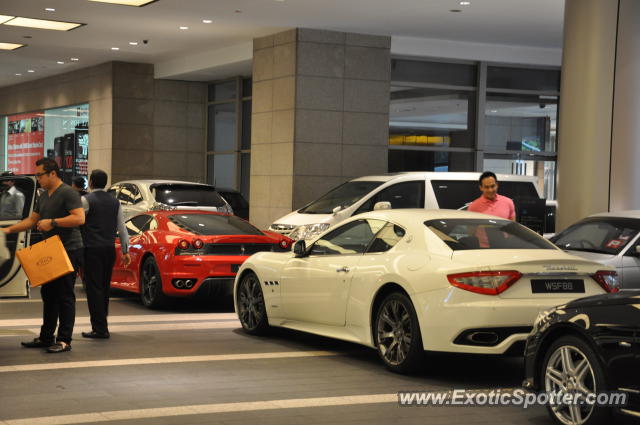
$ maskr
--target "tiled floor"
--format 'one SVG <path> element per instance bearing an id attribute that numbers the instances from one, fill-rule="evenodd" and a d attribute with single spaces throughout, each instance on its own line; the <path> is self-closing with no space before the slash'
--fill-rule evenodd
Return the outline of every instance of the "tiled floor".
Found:
<path id="1" fill-rule="evenodd" d="M 136 425 L 151 424 L 258 424 L 263 425 L 308 424 L 496 424 L 553 424 L 542 407 L 525 409 L 513 407 L 399 407 L 394 398 L 398 391 L 423 391 L 458 388 L 508 388 L 518 386 L 522 378 L 522 361 L 518 358 L 443 355 L 427 357 L 428 369 L 417 375 L 403 376 L 390 373 L 381 366 L 374 351 L 360 346 L 294 332 L 278 330 L 268 337 L 251 337 L 242 332 L 229 304 L 210 307 L 205 304 L 177 303 L 167 310 L 151 311 L 141 306 L 136 297 L 116 292 L 111 305 L 111 340 L 83 340 L 79 332 L 89 330 L 87 309 L 83 291 L 77 287 L 78 302 L 77 321 L 72 352 L 52 355 L 37 349 L 21 349 L 19 342 L 33 337 L 38 328 L 41 306 L 38 302 L 0 300 L 0 425 L 29 425 L 95 423 Z M 240 359 L 230 355 L 245 355 Z"/>

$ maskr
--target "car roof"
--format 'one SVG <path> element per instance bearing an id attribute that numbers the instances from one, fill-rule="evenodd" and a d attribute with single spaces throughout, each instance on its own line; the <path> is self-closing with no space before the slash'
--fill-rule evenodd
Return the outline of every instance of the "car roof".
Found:
<path id="1" fill-rule="evenodd" d="M 388 209 L 384 210 L 377 210 L 353 216 L 353 218 L 376 218 L 389 221 L 400 220 L 413 217 L 423 221 L 442 219 L 485 219 L 492 218 L 502 220 L 507 220 L 500 217 L 474 212 L 456 210 L 442 209 L 429 210 L 423 209 Z"/>
<path id="2" fill-rule="evenodd" d="M 640 210 L 621 210 L 623 211 L 605 212 L 599 213 L 588 216 L 590 217 L 608 217 L 623 218 L 627 218 L 640 219 Z"/>
<path id="3" fill-rule="evenodd" d="M 407 179 L 414 178 L 425 179 L 429 178 L 433 180 L 470 180 L 477 181 L 482 173 L 480 172 L 399 172 L 395 173 L 391 173 L 358 177 L 350 181 L 380 181 L 385 182 L 397 179 Z M 496 174 L 498 181 L 522 181 L 535 183 L 536 178 L 531 176 L 514 175 L 504 174 Z"/>
<path id="4" fill-rule="evenodd" d="M 154 184 L 183 184 L 203 186 L 207 186 L 212 187 L 210 185 L 203 183 L 184 181 L 173 180 L 153 179 L 139 179 L 137 180 L 126 180 L 117 182 L 112 184 L 112 185 L 128 183 L 141 185 L 145 185 L 150 186 Z"/>

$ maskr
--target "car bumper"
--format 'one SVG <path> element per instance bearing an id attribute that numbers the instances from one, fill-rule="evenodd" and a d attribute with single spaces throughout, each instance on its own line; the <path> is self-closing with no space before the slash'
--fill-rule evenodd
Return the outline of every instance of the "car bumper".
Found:
<path id="1" fill-rule="evenodd" d="M 241 264 L 246 260 L 249 256 L 174 256 L 169 267 L 162 271 L 162 282 L 164 295 L 174 297 L 188 297 L 212 295 L 226 295 L 231 294 L 236 273 Z M 179 288 L 174 284 L 179 280 L 195 280 L 192 286 Z"/>
<path id="2" fill-rule="evenodd" d="M 533 328 L 533 324 L 538 314 L 555 306 L 568 302 L 571 298 L 517 299 L 510 299 L 494 296 L 477 294 L 455 288 L 445 288 L 438 290 L 414 295 L 416 308 L 420 324 L 424 350 L 435 351 L 488 354 L 505 354 L 515 344 L 524 346 L 524 342 Z M 484 343 L 475 342 L 468 336 L 475 332 L 481 334 Z M 494 332 L 498 338 L 485 338 L 484 332 L 490 335 Z"/>

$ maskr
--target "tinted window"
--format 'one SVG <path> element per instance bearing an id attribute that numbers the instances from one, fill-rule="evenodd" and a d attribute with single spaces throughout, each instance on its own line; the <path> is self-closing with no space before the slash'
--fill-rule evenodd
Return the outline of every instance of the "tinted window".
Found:
<path id="1" fill-rule="evenodd" d="M 405 230 L 401 227 L 392 223 L 387 223 L 375 236 L 373 241 L 367 250 L 367 253 L 386 252 L 397 244 L 405 234 Z"/>
<path id="2" fill-rule="evenodd" d="M 132 184 L 123 184 L 120 191 L 117 196 L 117 198 L 121 204 L 126 205 L 132 205 L 142 201 L 142 196 L 137 186 Z"/>
<path id="3" fill-rule="evenodd" d="M 310 251 L 310 255 L 329 255 L 352 254 L 363 254 L 371 242 L 375 234 L 384 227 L 385 222 L 378 220 L 357 220 L 340 227 L 314 243 Z"/>
<path id="4" fill-rule="evenodd" d="M 438 203 L 438 207 L 442 209 L 460 209 L 480 196 L 479 185 L 476 180 L 433 180 L 431 183 Z M 498 193 L 514 200 L 521 198 L 540 198 L 533 183 L 527 182 L 499 181 L 499 186 Z"/>
<path id="5" fill-rule="evenodd" d="M 314 214 L 328 214 L 332 213 L 333 209 L 339 206 L 347 208 L 377 187 L 384 183 L 383 182 L 365 181 L 351 181 L 340 185 L 317 200 L 309 204 L 298 211 L 299 213 Z"/>
<path id="6" fill-rule="evenodd" d="M 129 236 L 133 236 L 138 235 L 144 232 L 149 229 L 149 225 L 152 220 L 151 216 L 144 214 L 136 216 L 129 220 L 125 224 Z"/>
<path id="7" fill-rule="evenodd" d="M 181 229 L 199 235 L 263 235 L 262 232 L 247 222 L 234 216 L 211 214 L 176 214 L 168 217 L 171 223 Z"/>
<path id="8" fill-rule="evenodd" d="M 619 253 L 637 234 L 640 229 L 640 220 L 608 218 L 591 218 L 580 222 L 566 229 L 551 239 L 557 246 L 563 249 L 594 252 L 610 254 L 614 255 Z"/>
<path id="9" fill-rule="evenodd" d="M 156 201 L 164 204 L 178 206 L 193 206 L 222 207 L 226 205 L 221 196 L 217 193 L 213 187 L 204 185 L 174 184 L 159 184 L 152 187 Z"/>
<path id="10" fill-rule="evenodd" d="M 391 202 L 391 209 L 414 208 L 424 208 L 424 191 L 425 185 L 424 180 L 416 181 L 397 183 L 382 190 L 364 203 L 358 209 L 355 214 L 371 211 L 377 202 Z"/>
<path id="11" fill-rule="evenodd" d="M 556 249 L 553 245 L 539 235 L 519 224 L 509 220 L 479 219 L 440 219 L 425 222 L 426 227 L 446 243 L 452 250 L 487 249 Z"/>

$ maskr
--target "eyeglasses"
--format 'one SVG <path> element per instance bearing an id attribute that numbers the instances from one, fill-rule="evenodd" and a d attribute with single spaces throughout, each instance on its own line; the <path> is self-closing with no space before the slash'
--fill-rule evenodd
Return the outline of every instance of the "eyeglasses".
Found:
<path id="1" fill-rule="evenodd" d="M 38 178 L 43 177 L 41 176 L 46 175 L 50 174 L 50 170 L 49 172 L 35 173 L 35 177 Z"/>

